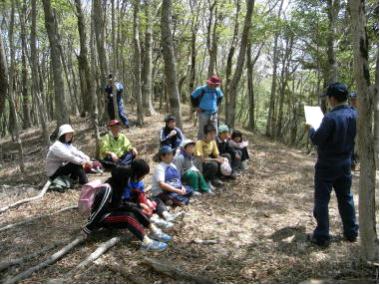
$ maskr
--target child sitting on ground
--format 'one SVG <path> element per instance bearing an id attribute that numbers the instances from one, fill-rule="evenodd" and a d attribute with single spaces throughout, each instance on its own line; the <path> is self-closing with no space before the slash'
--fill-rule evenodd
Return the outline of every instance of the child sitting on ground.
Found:
<path id="1" fill-rule="evenodd" d="M 216 140 L 218 147 L 218 149 L 221 155 L 222 156 L 227 158 L 234 171 L 240 169 L 241 163 L 241 155 L 240 151 L 235 150 L 235 148 L 231 147 L 229 143 L 230 139 L 230 131 L 227 125 L 224 124 L 219 126 L 218 131 L 219 131 Z M 235 171 L 229 177 L 233 179 L 236 179 Z"/>
<path id="2" fill-rule="evenodd" d="M 247 160 L 249 160 L 249 155 L 247 147 L 248 147 L 248 141 L 244 141 L 243 138 L 243 136 L 241 132 L 237 130 L 234 130 L 229 141 L 230 146 L 240 153 L 241 161 L 241 167 L 243 170 L 247 168 Z"/>
<path id="3" fill-rule="evenodd" d="M 174 151 L 175 152 L 179 146 L 180 146 L 184 139 L 184 136 L 181 130 L 177 127 L 176 126 L 176 118 L 172 115 L 168 115 L 165 119 L 165 127 L 161 129 L 160 134 L 160 146 L 169 145 Z"/>
<path id="4" fill-rule="evenodd" d="M 203 175 L 199 170 L 194 164 L 194 160 L 195 142 L 187 138 L 183 143 L 181 147 L 180 152 L 175 156 L 174 160 L 174 164 L 175 164 L 184 184 L 191 186 L 194 191 L 194 194 L 202 192 L 207 193 L 212 193 L 212 192 Z"/>
<path id="5" fill-rule="evenodd" d="M 174 224 L 171 222 L 175 220 L 176 216 L 169 213 L 167 209 L 165 204 L 158 198 L 152 199 L 154 200 L 148 198 L 144 190 L 145 186 L 142 180 L 138 181 L 134 181 L 130 180 L 124 190 L 122 199 L 125 201 L 133 202 L 137 204 L 141 207 L 143 214 L 150 218 L 151 222 L 162 228 L 171 228 Z"/>
<path id="6" fill-rule="evenodd" d="M 180 175 L 176 167 L 173 163 L 173 154 L 174 150 L 169 146 L 166 145 L 161 147 L 158 154 L 158 158 L 160 162 L 156 167 L 153 177 L 152 192 L 153 196 L 158 198 L 168 205 L 179 206 L 187 205 L 193 192 L 190 186 L 182 186 Z"/>

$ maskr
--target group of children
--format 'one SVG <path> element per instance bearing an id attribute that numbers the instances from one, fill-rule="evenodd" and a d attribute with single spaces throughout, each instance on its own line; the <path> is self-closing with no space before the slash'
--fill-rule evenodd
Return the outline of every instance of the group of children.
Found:
<path id="1" fill-rule="evenodd" d="M 89 234 L 94 231 L 103 228 L 127 228 L 135 237 L 141 241 L 141 248 L 146 250 L 163 251 L 172 237 L 162 230 L 172 228 L 175 220 L 182 212 L 175 214 L 170 212 L 170 208 L 189 204 L 191 196 L 206 193 L 213 195 L 216 187 L 221 187 L 227 180 L 236 179 L 240 171 L 246 169 L 249 157 L 247 148 L 249 143 L 243 140 L 241 132 L 235 130 L 231 134 L 227 125 L 220 125 L 217 131 L 212 123 L 204 126 L 204 137 L 196 141 L 186 138 L 182 131 L 176 126 L 176 118 L 170 115 L 165 118 L 165 125 L 160 132 L 159 139 L 160 145 L 155 160 L 158 162 L 153 172 L 151 192 L 149 196 L 142 180 L 150 173 L 150 168 L 147 162 L 138 158 L 138 152 L 127 138 L 121 131 L 121 123 L 116 120 L 111 120 L 108 125 L 110 132 L 102 137 L 100 148 L 100 161 L 103 166 L 111 171 L 111 177 L 97 187 L 91 207 L 88 222 L 83 229 L 84 234 Z M 68 176 L 82 185 L 88 183 L 85 169 L 92 169 L 94 162 L 86 155 L 73 146 L 74 131 L 70 125 L 61 125 L 57 141 L 50 147 L 47 155 L 46 172 L 51 181 L 62 175 Z"/>

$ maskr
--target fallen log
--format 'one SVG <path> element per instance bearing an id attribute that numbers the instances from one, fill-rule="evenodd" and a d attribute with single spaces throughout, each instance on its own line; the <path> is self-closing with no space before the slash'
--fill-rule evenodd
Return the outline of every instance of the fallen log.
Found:
<path id="1" fill-rule="evenodd" d="M 0 208 L 0 214 L 12 208 L 18 207 L 19 206 L 25 203 L 31 202 L 32 201 L 41 199 L 46 193 L 48 189 L 51 184 L 51 182 L 49 179 L 45 184 L 41 191 L 40 191 L 38 195 L 20 200 L 10 205 Z"/>
<path id="2" fill-rule="evenodd" d="M 8 284 L 17 283 L 24 279 L 28 278 L 30 276 L 35 272 L 48 266 L 54 263 L 65 255 L 71 250 L 75 247 L 83 242 L 86 238 L 84 235 L 79 235 L 78 237 L 74 239 L 74 240 L 52 255 L 42 262 L 18 274 L 7 279 L 2 283 L 4 283 Z"/>
<path id="3" fill-rule="evenodd" d="M 201 284 L 214 284 L 215 282 L 210 278 L 202 276 L 199 276 L 185 272 L 183 269 L 179 269 L 177 266 L 173 266 L 164 261 L 146 257 L 146 258 L 143 259 L 143 263 L 150 266 L 151 268 L 159 273 L 161 273 L 170 277 L 176 280 L 184 280 L 188 281 L 192 283 Z"/>
<path id="4" fill-rule="evenodd" d="M 1 227 L 0 228 L 0 232 L 6 230 L 19 226 L 31 223 L 32 222 L 39 219 L 55 215 L 69 210 L 76 209 L 77 207 L 77 205 L 73 205 L 64 208 L 52 213 L 41 215 L 27 219 L 23 221 L 11 224 Z"/>
<path id="5" fill-rule="evenodd" d="M 63 278 L 49 280 L 48 284 L 49 283 L 66 283 L 65 281 L 69 280 L 72 277 L 80 273 L 84 270 L 86 269 L 86 267 L 97 259 L 107 251 L 118 243 L 121 239 L 120 237 L 114 237 L 109 240 L 100 244 L 96 250 L 92 253 L 85 259 L 75 267 L 65 274 Z"/>
<path id="6" fill-rule="evenodd" d="M 39 256 L 64 243 L 62 241 L 51 245 L 49 245 L 45 247 L 38 251 L 32 253 L 28 255 L 18 258 L 10 259 L 2 261 L 0 261 L 0 272 L 3 271 L 8 268 L 15 265 L 19 265 L 25 262 L 26 261 Z"/>

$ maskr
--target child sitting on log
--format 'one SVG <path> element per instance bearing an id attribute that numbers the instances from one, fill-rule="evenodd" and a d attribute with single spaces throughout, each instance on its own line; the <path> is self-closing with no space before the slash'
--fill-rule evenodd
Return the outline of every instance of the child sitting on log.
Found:
<path id="1" fill-rule="evenodd" d="M 195 191 L 194 194 L 203 192 L 204 193 L 212 193 L 212 192 L 203 175 L 195 165 L 194 160 L 195 142 L 187 138 L 183 143 L 181 147 L 180 152 L 175 156 L 174 160 L 174 164 L 175 164 L 184 184 L 189 185 Z"/>
<path id="2" fill-rule="evenodd" d="M 149 165 L 143 160 L 136 159 L 130 166 L 123 167 L 121 166 L 115 167 L 112 171 L 112 175 L 101 188 L 97 191 L 88 222 L 83 228 L 84 234 L 89 234 L 96 230 L 101 228 L 118 229 L 128 229 L 137 238 L 141 241 L 141 249 L 155 251 L 161 251 L 167 248 L 167 244 L 172 238 L 150 222 L 149 218 L 144 215 L 139 207 L 134 203 L 122 201 L 123 192 L 129 180 L 139 181 L 143 179 L 145 175 L 149 173 Z M 151 233 L 150 237 L 145 233 L 145 229 L 149 229 Z"/>
<path id="3" fill-rule="evenodd" d="M 173 163 L 173 154 L 174 150 L 169 146 L 166 145 L 161 147 L 158 154 L 158 158 L 160 162 L 156 167 L 153 177 L 152 192 L 153 196 L 158 198 L 168 205 L 179 206 L 187 205 L 193 192 L 191 187 L 182 185 L 180 175 L 176 167 Z"/>

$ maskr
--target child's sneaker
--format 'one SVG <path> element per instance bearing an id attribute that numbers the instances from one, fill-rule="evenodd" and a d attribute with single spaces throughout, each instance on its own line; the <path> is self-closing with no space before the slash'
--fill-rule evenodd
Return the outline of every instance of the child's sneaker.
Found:
<path id="1" fill-rule="evenodd" d="M 208 184 L 210 191 L 215 191 L 215 188 L 212 184 L 210 180 L 207 184 Z"/>
<path id="2" fill-rule="evenodd" d="M 194 191 L 193 194 L 193 196 L 201 196 L 202 194 L 198 191 Z"/>
<path id="3" fill-rule="evenodd" d="M 173 214 L 172 214 L 168 212 L 167 211 L 164 215 L 165 220 L 169 222 L 173 222 L 174 221 L 179 217 L 184 215 L 184 212 L 181 211 L 181 212 Z"/>
<path id="4" fill-rule="evenodd" d="M 166 243 L 154 240 L 150 240 L 150 241 L 142 243 L 141 248 L 139 249 L 146 251 L 158 251 L 156 252 L 164 251 L 168 246 Z"/>
<path id="5" fill-rule="evenodd" d="M 161 242 L 166 242 L 164 243 L 168 242 L 172 240 L 172 237 L 170 235 L 166 234 L 160 230 L 157 230 L 151 234 L 150 237 L 150 238 Z"/>
<path id="6" fill-rule="evenodd" d="M 152 222 L 156 225 L 161 228 L 168 229 L 173 227 L 174 225 L 174 224 L 158 217 L 157 216 L 153 216 L 151 219 Z"/>

